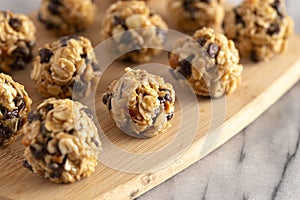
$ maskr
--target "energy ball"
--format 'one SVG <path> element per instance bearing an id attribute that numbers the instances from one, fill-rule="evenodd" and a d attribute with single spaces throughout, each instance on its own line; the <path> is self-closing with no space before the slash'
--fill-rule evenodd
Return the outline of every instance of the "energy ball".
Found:
<path id="1" fill-rule="evenodd" d="M 160 53 L 166 39 L 167 33 L 167 26 L 160 16 L 153 13 L 143 1 L 119 1 L 109 6 L 102 23 L 102 30 L 101 34 L 103 39 L 112 38 L 113 44 L 116 50 L 116 52 L 123 56 L 119 59 L 128 59 L 137 62 L 142 62 L 149 61 L 152 56 Z M 129 51 L 131 53 L 124 54 Z"/>
<path id="2" fill-rule="evenodd" d="M 242 4 L 227 12 L 224 22 L 224 31 L 228 38 L 234 40 L 242 58 L 250 58 L 253 62 L 263 61 L 267 61 L 276 55 L 282 53 L 286 48 L 289 39 L 293 31 L 293 22 L 286 12 L 284 2 L 281 0 L 245 0 Z"/>
<path id="3" fill-rule="evenodd" d="M 14 70 L 24 69 L 27 63 L 29 63 L 32 59 L 32 49 L 36 41 L 36 30 L 35 26 L 31 20 L 25 15 L 21 14 L 15 14 L 8 11 L 0 11 L 0 67 L 0 71 L 8 73 L 13 69 Z"/>
<path id="4" fill-rule="evenodd" d="M 41 103 L 36 109 L 31 111 L 28 116 L 28 121 L 24 126 L 23 131 L 24 135 L 22 143 L 25 147 L 25 160 L 23 165 L 39 175 L 49 179 L 55 183 L 71 183 L 90 176 L 94 171 L 98 161 L 98 157 L 101 149 L 101 143 L 99 138 L 97 129 L 92 119 L 91 111 L 85 106 L 78 102 L 67 99 L 61 100 L 50 98 Z"/>
<path id="5" fill-rule="evenodd" d="M 32 102 L 24 88 L 24 86 L 16 82 L 8 75 L 0 73 L 0 130 L 0 146 L 9 144 L 15 141 L 16 137 L 22 132 L 20 130 L 27 121 L 27 115 L 30 111 Z"/>
<path id="6" fill-rule="evenodd" d="M 39 12 L 39 16 L 38 14 L 39 20 L 47 27 L 45 28 L 53 30 L 59 35 L 68 35 L 81 32 L 85 30 L 94 22 L 96 14 L 96 6 L 93 0 L 42 0 L 41 6 Z"/>
<path id="7" fill-rule="evenodd" d="M 192 39 L 191 37 L 178 40 L 175 44 L 173 52 L 169 56 L 170 66 L 185 77 L 193 88 L 196 94 L 202 96 L 208 96 L 216 98 L 223 96 L 225 94 L 229 94 L 236 90 L 239 85 L 240 85 L 243 66 L 239 64 L 240 57 L 238 51 L 235 46 L 233 41 L 227 39 L 224 35 L 217 33 L 212 29 L 208 28 L 204 28 L 195 32 Z"/>
<path id="8" fill-rule="evenodd" d="M 195 31 L 200 28 L 207 27 L 217 29 L 221 29 L 221 24 L 222 26 L 223 19 L 225 12 L 223 4 L 225 0 L 170 0 L 168 5 L 170 12 L 174 18 L 180 28 L 186 31 Z"/>
<path id="9" fill-rule="evenodd" d="M 70 98 L 79 99 L 88 96 L 96 87 L 99 79 L 100 71 L 96 58 L 95 53 L 90 41 L 86 38 L 74 35 L 61 38 L 61 39 L 50 44 L 46 44 L 43 48 L 40 49 L 38 55 L 35 59 L 32 73 L 31 74 L 31 79 L 33 79 L 39 92 L 46 98 L 50 97 L 63 98 Z"/>
<path id="10" fill-rule="evenodd" d="M 103 103 L 105 104 L 117 126 L 119 128 L 129 135 L 142 138 L 147 138 L 152 137 L 164 131 L 170 125 L 169 121 L 172 119 L 174 110 L 175 92 L 172 85 L 164 82 L 164 79 L 158 76 L 150 74 L 147 71 L 139 69 L 135 70 L 129 68 L 125 68 L 126 73 L 118 80 L 113 81 L 108 88 L 108 90 L 103 97 Z"/>

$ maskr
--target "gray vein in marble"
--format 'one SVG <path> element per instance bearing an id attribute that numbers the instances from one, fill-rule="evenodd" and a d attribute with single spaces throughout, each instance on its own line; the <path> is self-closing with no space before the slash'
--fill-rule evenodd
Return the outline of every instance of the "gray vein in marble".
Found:
<path id="1" fill-rule="evenodd" d="M 272 193 L 271 200 L 275 200 L 275 199 L 280 188 L 284 180 L 285 176 L 286 173 L 288 169 L 290 164 L 293 160 L 295 157 L 297 153 L 299 148 L 300 138 L 300 128 L 299 130 L 298 137 L 296 145 L 295 150 L 291 155 L 289 151 L 287 154 L 287 159 L 284 166 L 282 173 L 281 178 L 277 185 L 275 186 L 273 191 Z"/>
<path id="2" fill-rule="evenodd" d="M 204 193 L 202 197 L 202 200 L 207 200 L 207 196 L 206 198 L 208 188 L 209 182 L 210 179 L 209 178 L 204 189 Z"/>
<path id="3" fill-rule="evenodd" d="M 243 143 L 242 148 L 240 153 L 239 162 L 241 165 L 244 160 L 246 156 L 245 148 L 246 142 L 246 132 L 247 128 L 244 128 L 240 134 L 242 134 L 243 138 Z"/>

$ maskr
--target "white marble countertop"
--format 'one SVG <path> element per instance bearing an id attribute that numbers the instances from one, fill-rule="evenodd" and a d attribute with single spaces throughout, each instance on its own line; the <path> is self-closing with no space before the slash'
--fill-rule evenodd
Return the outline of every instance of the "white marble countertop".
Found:
<path id="1" fill-rule="evenodd" d="M 299 83 L 258 119 L 235 137 L 208 156 L 177 175 L 138 198 L 138 200 L 231 200 L 300 200 L 300 154 L 299 150 L 300 132 L 300 83 Z M 28 13 L 38 8 L 39 0 L 0 0 L 0 6 L 1 10 L 9 9 L 15 12 Z M 295 21 L 296 31 L 300 34 L 300 1 L 292 0 L 286 0 L 288 11 Z M 229 2 L 238 2 L 238 0 L 230 0 Z"/>

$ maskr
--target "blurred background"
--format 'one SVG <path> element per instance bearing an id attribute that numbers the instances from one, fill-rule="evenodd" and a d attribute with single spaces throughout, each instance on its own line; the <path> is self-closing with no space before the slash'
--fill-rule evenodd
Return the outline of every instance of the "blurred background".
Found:
<path id="1" fill-rule="evenodd" d="M 0 0 L 0 10 L 4 10 L 8 9 L 14 12 L 18 12 L 27 14 L 38 9 L 39 5 L 39 4 L 41 0 Z M 285 0 L 289 14 L 292 16 L 295 22 L 296 28 L 297 33 L 300 33 L 300 25 L 299 27 L 300 21 L 299 2 L 300 1 L 292 0 Z M 243 0 L 227 0 L 227 2 L 233 4 L 237 4 L 241 2 Z M 150 1 L 154 1 L 156 0 L 152 0 Z M 102 0 L 97 0 L 100 1 Z"/>

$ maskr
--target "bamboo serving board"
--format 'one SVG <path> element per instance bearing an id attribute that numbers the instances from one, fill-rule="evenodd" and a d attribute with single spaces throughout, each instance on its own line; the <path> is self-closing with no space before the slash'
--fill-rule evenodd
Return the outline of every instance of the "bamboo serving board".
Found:
<path id="1" fill-rule="evenodd" d="M 123 199 L 133 199 L 168 179 L 210 153 L 235 135 L 259 116 L 292 87 L 300 79 L 300 37 L 293 35 L 286 52 L 268 63 L 253 64 L 244 62 L 245 68 L 243 74 L 243 81 L 241 87 L 233 94 L 225 98 L 226 114 L 224 123 L 219 127 L 211 127 L 212 103 L 209 99 L 197 98 L 198 105 L 188 105 L 185 109 L 198 110 L 201 115 L 201 119 L 197 130 L 186 129 L 185 133 L 196 131 L 196 134 L 188 148 L 168 166 L 157 171 L 141 173 L 130 173 L 117 170 L 100 163 L 95 172 L 92 176 L 74 184 L 62 185 L 54 184 L 22 167 L 24 149 L 20 143 L 21 137 L 13 144 L 4 149 L 0 149 L 0 199 L 108 199 L 116 200 Z M 169 144 L 175 137 L 181 122 L 180 105 L 176 104 L 176 111 L 172 120 L 173 126 L 164 133 L 154 138 L 141 140 L 127 136 L 117 129 L 102 104 L 98 103 L 96 109 L 98 119 L 108 139 L 117 146 L 129 152 L 137 153 L 154 152 Z M 109 83 L 114 79 L 120 77 L 125 66 L 130 66 L 130 63 L 116 62 L 108 69 L 101 80 L 96 95 L 97 102 L 101 102 L 101 95 Z M 35 89 L 33 82 L 29 78 L 30 71 L 32 66 L 28 66 L 26 70 L 15 72 L 13 78 L 24 85 L 33 100 L 33 108 L 43 100 Z M 104 9 L 108 7 L 110 0 L 99 0 L 99 14 L 96 24 L 89 30 L 83 34 L 91 39 L 94 45 L 99 43 L 100 20 Z M 57 39 L 53 34 L 48 32 L 37 20 L 36 13 L 30 16 L 38 27 L 38 40 L 36 48 L 40 47 L 46 42 L 50 42 Z M 151 0 L 149 4 L 156 12 L 161 14 L 169 24 L 171 28 L 176 28 L 170 20 L 169 13 L 165 11 L 166 1 Z M 152 61 L 167 64 L 167 53 L 157 57 Z M 210 147 L 203 150 L 203 145 L 211 138 L 215 139 Z M 183 119 L 189 123 L 189 119 Z M 115 156 L 110 159 L 117 159 Z"/>

